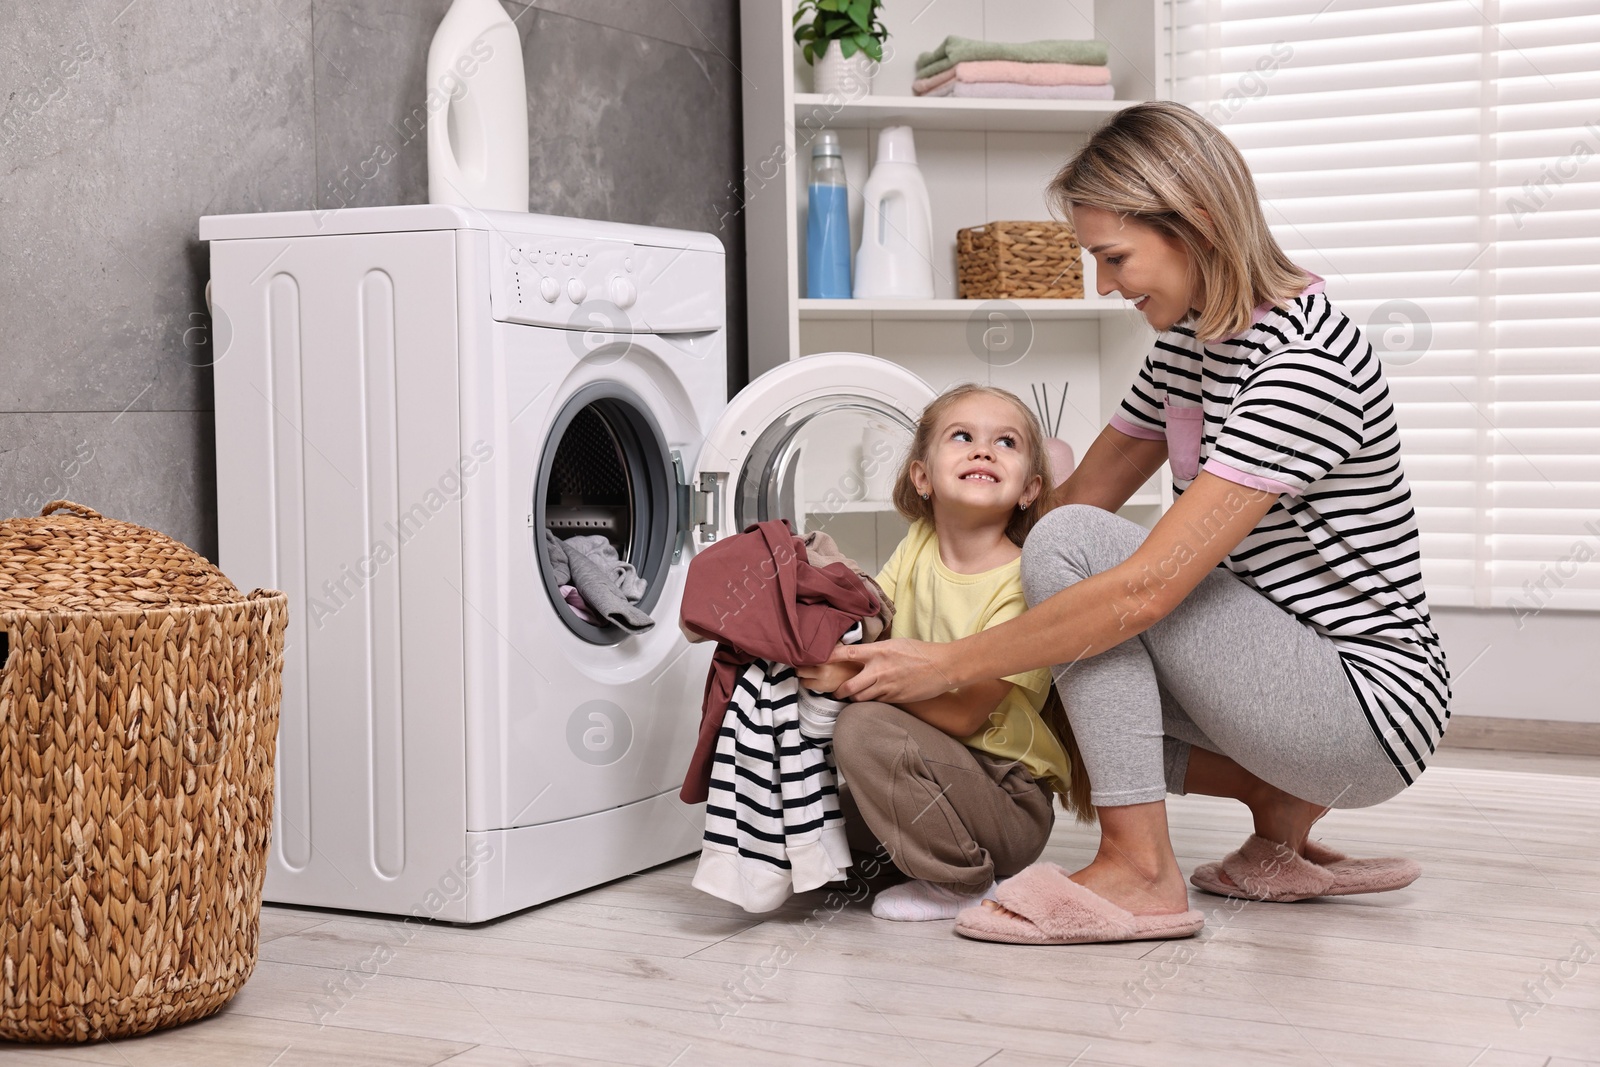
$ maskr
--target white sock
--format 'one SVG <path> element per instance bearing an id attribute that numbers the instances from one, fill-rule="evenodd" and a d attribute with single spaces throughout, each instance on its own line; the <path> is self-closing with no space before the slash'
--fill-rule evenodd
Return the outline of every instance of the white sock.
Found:
<path id="1" fill-rule="evenodd" d="M 963 908 L 977 905 L 981 900 L 994 897 L 994 884 L 977 894 L 965 895 L 920 879 L 914 879 L 879 892 L 872 902 L 871 912 L 875 917 L 895 921 L 928 921 L 954 919 Z"/>

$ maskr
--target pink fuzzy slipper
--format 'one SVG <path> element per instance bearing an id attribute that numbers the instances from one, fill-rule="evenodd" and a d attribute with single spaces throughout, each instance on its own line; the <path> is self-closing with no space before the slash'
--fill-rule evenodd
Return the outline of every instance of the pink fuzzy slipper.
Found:
<path id="1" fill-rule="evenodd" d="M 1022 944 L 1057 945 L 1176 938 L 1195 935 L 1204 925 L 1204 914 L 1194 910 L 1169 915 L 1135 915 L 1070 879 L 1067 871 L 1054 863 L 1037 863 L 995 887 L 995 900 L 1006 909 L 1006 913 L 982 905 L 961 910 L 954 925 L 957 933 L 976 940 Z"/>
<path id="2" fill-rule="evenodd" d="M 1252 834 L 1242 847 L 1219 863 L 1202 864 L 1189 879 L 1194 886 L 1217 895 L 1273 902 L 1292 902 L 1320 896 L 1340 896 L 1388 891 L 1407 887 L 1421 875 L 1421 868 L 1415 861 L 1398 857 L 1353 859 L 1315 842 L 1308 842 L 1304 858 L 1286 846 Z"/>

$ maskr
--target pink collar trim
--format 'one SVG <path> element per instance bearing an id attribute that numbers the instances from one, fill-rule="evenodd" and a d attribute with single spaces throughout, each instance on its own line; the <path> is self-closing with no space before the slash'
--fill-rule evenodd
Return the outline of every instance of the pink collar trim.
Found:
<path id="1" fill-rule="evenodd" d="M 1324 292 L 1325 284 L 1325 279 L 1311 271 L 1307 271 L 1301 268 L 1312 280 L 1298 295 L 1318 294 Z M 1257 306 L 1252 313 L 1252 327 L 1264 319 L 1274 305 L 1268 301 Z M 1247 329 L 1222 340 L 1233 340 L 1249 332 L 1248 327 Z"/>

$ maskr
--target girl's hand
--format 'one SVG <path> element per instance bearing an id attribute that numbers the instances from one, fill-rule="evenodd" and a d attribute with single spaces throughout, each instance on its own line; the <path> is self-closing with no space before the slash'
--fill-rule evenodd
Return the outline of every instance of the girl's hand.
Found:
<path id="1" fill-rule="evenodd" d="M 865 644 L 838 646 L 830 659 L 829 664 L 859 665 L 859 673 L 834 690 L 834 697 L 859 701 L 878 701 L 901 704 L 929 699 L 955 688 L 941 663 L 950 645 L 901 638 Z"/>
<path id="2" fill-rule="evenodd" d="M 859 671 L 859 666 L 845 663 L 838 663 L 831 661 L 817 665 L 796 667 L 796 673 L 801 685 L 814 692 L 830 694 Z M 838 648 L 848 647 L 841 644 L 835 647 L 836 656 Z"/>

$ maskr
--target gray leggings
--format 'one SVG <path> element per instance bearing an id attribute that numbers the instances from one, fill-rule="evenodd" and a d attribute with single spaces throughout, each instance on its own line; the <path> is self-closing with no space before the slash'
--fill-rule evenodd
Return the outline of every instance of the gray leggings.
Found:
<path id="1" fill-rule="evenodd" d="M 1406 784 L 1375 739 L 1331 641 L 1219 566 L 1169 615 L 1136 637 L 1095 656 L 1055 667 L 1052 672 L 1092 782 L 1092 802 L 1097 806 L 1123 806 L 1162 800 L 1167 793 L 1183 794 L 1191 745 L 1226 756 L 1261 779 L 1298 798 L 1339 809 L 1372 806 L 1397 794 Z M 1131 556 L 1147 535 L 1142 527 L 1098 508 L 1078 505 L 1057 508 L 1042 519 L 1027 538 L 1022 557 L 1023 592 L 1030 607 L 1085 577 L 1111 569 Z"/>

